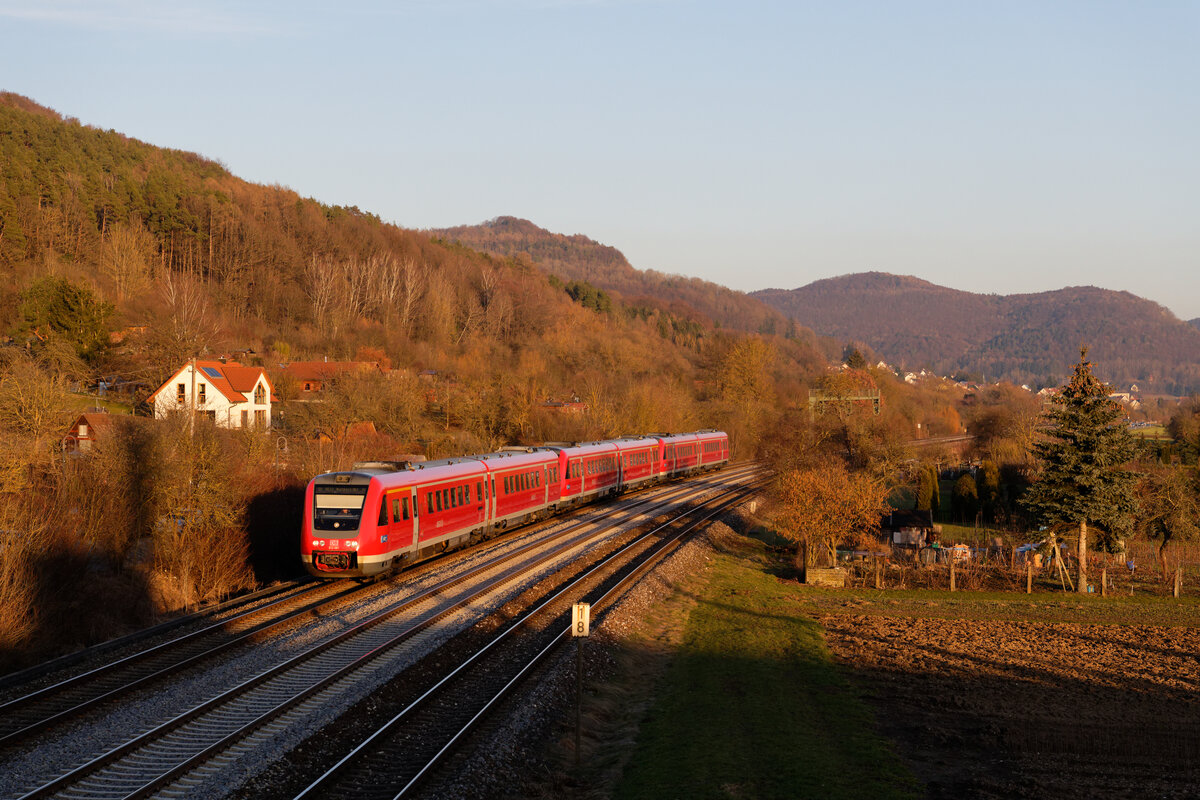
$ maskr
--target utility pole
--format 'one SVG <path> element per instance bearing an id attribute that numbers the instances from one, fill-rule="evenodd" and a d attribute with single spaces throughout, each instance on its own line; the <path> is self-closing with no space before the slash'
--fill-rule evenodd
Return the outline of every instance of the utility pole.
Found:
<path id="1" fill-rule="evenodd" d="M 193 357 L 189 363 L 191 376 L 190 380 L 191 384 L 189 410 L 189 422 L 191 433 L 190 435 L 194 436 L 195 426 L 196 396 L 196 361 Z"/>

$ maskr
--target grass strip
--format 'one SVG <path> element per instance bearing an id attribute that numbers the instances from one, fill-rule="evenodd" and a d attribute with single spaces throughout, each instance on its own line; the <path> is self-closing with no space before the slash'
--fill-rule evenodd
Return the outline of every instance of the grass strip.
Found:
<path id="1" fill-rule="evenodd" d="M 797 613 L 798 585 L 781 582 L 765 570 L 766 558 L 760 546 L 742 538 L 749 553 L 721 552 L 689 618 L 682 645 L 665 674 L 648 718 L 639 734 L 636 750 L 617 787 L 615 798 L 646 798 L 906 798 L 918 796 L 917 782 L 874 730 L 871 714 L 835 669 L 818 623 Z"/>

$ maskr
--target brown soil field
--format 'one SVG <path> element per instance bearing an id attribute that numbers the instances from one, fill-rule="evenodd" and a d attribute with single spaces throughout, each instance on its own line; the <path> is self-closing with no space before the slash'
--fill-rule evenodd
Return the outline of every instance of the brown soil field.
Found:
<path id="1" fill-rule="evenodd" d="M 1100 624 L 1033 619 L 958 618 L 966 608 L 947 617 L 945 605 L 936 601 L 896 603 L 891 609 L 885 603 L 817 602 L 831 651 L 875 710 L 881 729 L 925 785 L 930 798 L 1077 798 L 1090 797 L 1187 798 L 1200 796 L 1200 629 L 1189 624 Z"/>

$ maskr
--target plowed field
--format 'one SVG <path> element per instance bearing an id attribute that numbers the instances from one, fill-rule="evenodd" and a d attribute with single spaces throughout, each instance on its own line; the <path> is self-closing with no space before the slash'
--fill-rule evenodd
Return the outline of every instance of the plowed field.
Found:
<path id="1" fill-rule="evenodd" d="M 1200 796 L 1200 628 L 1163 625 L 1126 625 L 984 619 L 933 618 L 905 609 L 874 606 L 865 614 L 855 604 L 834 613 L 824 604 L 820 619 L 832 651 L 875 708 L 882 729 L 935 798 L 1040 798 L 1123 797 L 1188 798 Z"/>

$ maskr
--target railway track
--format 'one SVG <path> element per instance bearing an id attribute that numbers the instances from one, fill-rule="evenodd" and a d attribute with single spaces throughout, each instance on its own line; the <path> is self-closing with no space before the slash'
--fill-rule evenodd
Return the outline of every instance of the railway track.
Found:
<path id="1" fill-rule="evenodd" d="M 635 499 L 622 510 L 589 508 L 584 521 L 567 525 L 562 531 L 517 548 L 452 579 L 441 582 L 355 624 L 339 634 L 208 699 L 20 796 L 25 797 L 90 797 L 187 796 L 193 786 L 211 777 L 242 752 L 270 738 L 283 728 L 325 706 L 329 700 L 374 671 L 393 669 L 396 652 L 404 643 L 416 641 L 439 622 L 487 594 L 522 578 L 548 559 L 570 554 L 603 534 L 586 532 L 589 517 L 616 515 L 631 519 L 664 501 L 655 497 Z M 160 668 L 149 677 L 138 676 L 136 685 L 172 674 L 169 666 Z M 663 497 L 671 498 L 691 490 L 686 483 L 663 490 Z M 76 712 L 69 709 L 58 713 L 58 718 L 71 718 Z M 313 608 L 295 610 L 295 615 L 313 613 Z M 534 549 L 549 550 L 533 559 Z M 336 592 L 349 595 L 358 588 Z M 267 623 L 254 627 L 260 634 Z M 175 787 L 166 787 L 186 775 Z"/>
<path id="2" fill-rule="evenodd" d="M 494 635 L 424 691 L 304 789 L 295 800 L 323 798 L 398 798 L 411 796 L 511 692 L 569 637 L 569 605 L 576 600 L 590 600 L 595 618 L 599 621 L 618 595 L 679 545 L 687 533 L 753 493 L 758 486 L 732 488 L 663 524 L 638 535 L 564 583 Z"/>
<path id="3" fill-rule="evenodd" d="M 180 674 L 184 670 L 196 667 L 237 647 L 264 641 L 284 627 L 334 610 L 338 604 L 365 591 L 361 584 L 305 582 L 264 594 L 266 602 L 181 636 L 25 693 L 0 704 L 0 748 L 8 747 L 95 708 Z M 421 565 L 398 576 L 402 580 L 411 581 L 438 563 L 433 562 Z M 501 542 L 530 532 L 518 529 L 491 539 L 491 543 Z M 628 509 L 652 502 L 654 498 L 638 498 Z"/>
<path id="4" fill-rule="evenodd" d="M 100 643 L 0 677 L 0 690 L 31 684 L 46 675 L 64 672 L 87 660 L 100 658 L 108 653 L 120 651 L 192 624 L 201 624 L 224 613 L 291 592 L 302 586 L 313 583 L 309 578 L 287 582 L 225 600 L 195 612 L 177 617 L 141 630 Z"/>

